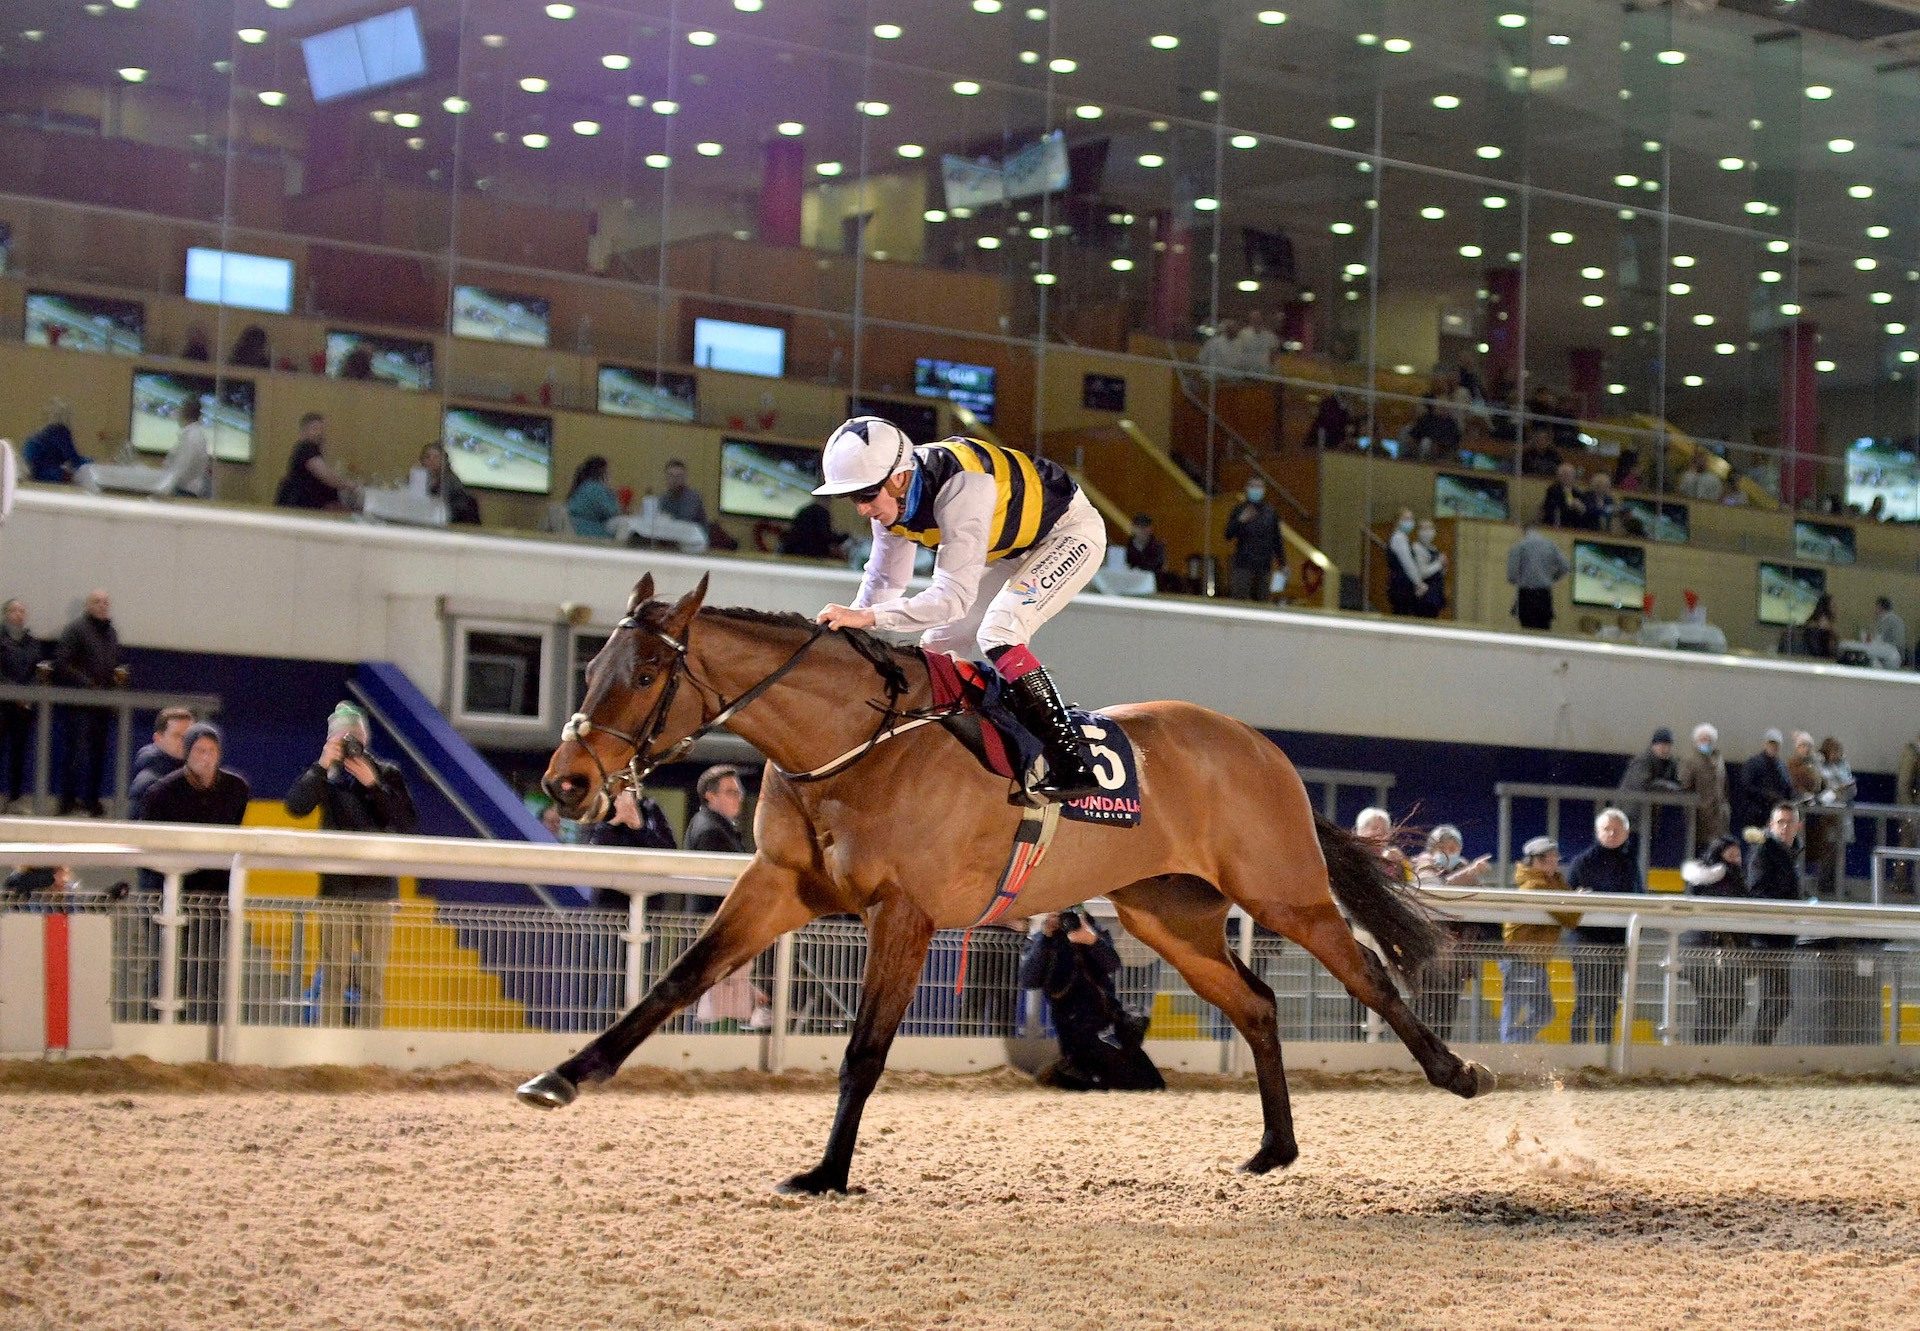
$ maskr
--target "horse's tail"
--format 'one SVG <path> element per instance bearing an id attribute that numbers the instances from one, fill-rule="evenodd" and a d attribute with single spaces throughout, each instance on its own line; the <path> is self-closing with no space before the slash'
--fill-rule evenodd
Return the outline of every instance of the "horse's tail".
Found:
<path id="1" fill-rule="evenodd" d="M 1390 967 L 1404 978 L 1411 978 L 1418 968 L 1436 954 L 1443 940 L 1439 928 L 1411 892 L 1393 862 L 1382 856 L 1378 843 L 1359 836 L 1316 814 L 1315 825 L 1334 897 L 1354 923 L 1371 935 Z"/>

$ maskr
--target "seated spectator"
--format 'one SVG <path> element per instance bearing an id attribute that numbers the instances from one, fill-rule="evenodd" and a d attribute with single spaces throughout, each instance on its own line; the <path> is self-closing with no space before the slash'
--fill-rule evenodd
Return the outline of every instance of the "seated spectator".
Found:
<path id="1" fill-rule="evenodd" d="M 1645 487 L 1637 450 L 1623 447 L 1617 459 L 1612 479 L 1613 488 L 1619 492 L 1631 494 L 1641 492 Z"/>
<path id="2" fill-rule="evenodd" d="M 1339 449 L 1346 446 L 1353 427 L 1353 418 L 1341 395 L 1336 392 L 1328 392 L 1322 397 L 1305 441 L 1305 447 L 1320 449 Z"/>
<path id="3" fill-rule="evenodd" d="M 1446 607 L 1445 573 L 1448 561 L 1447 555 L 1437 549 L 1437 529 L 1432 519 L 1422 518 L 1418 523 L 1412 548 L 1414 562 L 1420 578 L 1425 584 L 1425 591 L 1417 596 L 1413 614 L 1420 617 L 1438 619 Z"/>
<path id="4" fill-rule="evenodd" d="M 278 484 L 274 501 L 277 506 L 313 510 L 343 511 L 351 507 L 355 486 L 325 459 L 326 421 L 322 413 L 308 412 L 301 418 L 298 438 L 288 462 L 287 470 Z"/>
<path id="5" fill-rule="evenodd" d="M 1619 508 L 1610 474 L 1597 469 L 1590 476 L 1587 497 L 1589 512 L 1589 529 L 1610 533 L 1614 530 Z"/>
<path id="6" fill-rule="evenodd" d="M 1122 962 L 1110 938 L 1079 912 L 1070 910 L 1045 917 L 1041 929 L 1030 937 L 1019 965 L 1020 987 L 1044 991 L 1062 1057 L 1038 1077 L 1042 1084 L 1068 1090 L 1164 1090 L 1164 1080 L 1140 1048 L 1149 1021 L 1126 1011 L 1120 1003 L 1113 979 Z"/>
<path id="7" fill-rule="evenodd" d="M 830 508 L 823 502 L 812 500 L 797 511 L 779 541 L 778 552 L 789 556 L 819 559 L 839 559 L 844 557 L 848 537 L 833 528 Z"/>
<path id="8" fill-rule="evenodd" d="M 184 765 L 186 754 L 185 737 L 195 722 L 194 713 L 183 707 L 170 707 L 161 710 L 156 716 L 151 741 L 140 749 L 133 760 L 127 804 L 127 817 L 131 820 L 143 819 L 145 798 L 157 782 L 177 771 Z"/>
<path id="9" fill-rule="evenodd" d="M 341 360 L 338 377 L 344 380 L 369 381 L 374 378 L 372 349 L 366 343 L 356 343 Z"/>
<path id="10" fill-rule="evenodd" d="M 0 702 L 0 782 L 0 811 L 30 812 L 30 798 L 26 770 L 35 721 L 35 709 L 26 703 Z M 0 605 L 0 682 L 22 687 L 35 683 L 49 648 L 29 632 L 27 604 L 18 598 L 10 598 Z"/>
<path id="11" fill-rule="evenodd" d="M 1126 565 L 1130 568 L 1152 573 L 1158 576 L 1166 573 L 1166 549 L 1164 543 L 1155 533 L 1153 518 L 1144 512 L 1134 515 L 1125 555 Z"/>
<path id="12" fill-rule="evenodd" d="M 1687 469 L 1674 484 L 1674 491 L 1684 497 L 1710 503 L 1717 503 L 1721 501 L 1725 492 L 1725 486 L 1719 477 L 1708 468 L 1708 455 L 1704 448 L 1694 447 Z"/>
<path id="13" fill-rule="evenodd" d="M 270 368 L 271 360 L 268 338 L 265 329 L 258 325 L 246 325 L 239 334 L 232 347 L 227 362 L 229 366 L 264 369 Z"/>
<path id="14" fill-rule="evenodd" d="M 1678 768 L 1673 756 L 1673 735 L 1669 727 L 1661 726 L 1653 732 L 1647 749 L 1629 761 L 1618 788 L 1622 792 L 1678 791 L 1682 788 Z"/>
<path id="15" fill-rule="evenodd" d="M 1622 927 L 1581 925 L 1573 929 L 1575 997 L 1569 1037 L 1573 1043 L 1611 1043 L 1621 998 L 1622 968 L 1616 950 L 1624 944 L 1626 931 Z M 1568 887 L 1575 891 L 1638 894 L 1646 891 L 1634 849 L 1630 845 L 1630 821 L 1619 808 L 1605 808 L 1595 817 L 1595 842 L 1569 862 L 1565 876 Z"/>
<path id="16" fill-rule="evenodd" d="M 481 519 L 478 502 L 449 465 L 444 445 L 436 440 L 423 446 L 418 456 L 418 465 L 427 473 L 427 495 L 446 503 L 449 523 L 456 525 L 480 525 Z"/>
<path id="17" fill-rule="evenodd" d="M 1416 983 L 1416 1011 L 1421 1021 L 1443 1040 L 1451 1040 L 1461 988 L 1475 976 L 1483 958 L 1475 946 L 1498 941 L 1500 934 L 1499 925 L 1441 919 L 1439 923 L 1446 940 L 1441 951 L 1422 968 Z M 1463 856 L 1463 840 L 1457 827 L 1442 823 L 1429 832 L 1425 850 L 1411 862 L 1413 871 L 1419 883 L 1466 887 L 1485 885 L 1490 857 L 1483 855 L 1469 862 Z"/>
<path id="18" fill-rule="evenodd" d="M 1738 1022 L 1745 1004 L 1745 985 L 1751 969 L 1744 962 L 1747 940 L 1746 935 L 1722 931 L 1687 931 L 1679 941 L 1687 956 L 1681 975 L 1694 987 L 1696 1002 L 1692 1041 L 1699 1045 L 1725 1042 Z M 1688 896 L 1744 897 L 1745 889 L 1741 839 L 1731 834 L 1714 838 L 1697 857 L 1682 865 L 1681 874 Z"/>
<path id="19" fill-rule="evenodd" d="M 1546 491 L 1541 510 L 1541 523 L 1547 526 L 1577 529 L 1588 529 L 1592 526 L 1593 518 L 1590 495 L 1580 484 L 1577 470 L 1571 462 L 1558 465 L 1555 481 Z"/>
<path id="20" fill-rule="evenodd" d="M 607 481 L 608 463 L 604 456 L 594 455 L 582 462 L 576 470 L 568 492 L 566 508 L 574 535 L 611 539 L 612 533 L 607 523 L 621 512 L 617 496 Z"/>
<path id="21" fill-rule="evenodd" d="M 1544 423 L 1536 422 L 1529 427 L 1521 455 L 1521 470 L 1524 475 L 1539 477 L 1556 475 L 1562 464 L 1560 451 L 1552 444 L 1552 427 Z"/>
<path id="22" fill-rule="evenodd" d="M 55 398 L 48 404 L 46 424 L 22 443 L 22 455 L 30 480 L 50 484 L 70 483 L 78 469 L 91 461 L 78 453 L 70 427 L 71 409 L 64 400 Z"/>
<path id="23" fill-rule="evenodd" d="M 178 418 L 180 427 L 176 441 L 168 455 L 163 476 L 156 492 L 179 497 L 211 499 L 213 491 L 213 460 L 208 432 L 202 422 L 204 409 L 202 399 L 195 393 L 181 403 Z"/>
<path id="24" fill-rule="evenodd" d="M 1550 923 L 1507 922 L 1502 926 L 1504 942 L 1509 955 L 1500 962 L 1503 987 L 1500 1035 L 1502 1043 L 1529 1043 L 1553 1020 L 1555 1009 L 1550 989 L 1547 964 L 1561 939 L 1563 928 L 1579 925 L 1579 915 L 1555 912 Z M 1565 891 L 1569 889 L 1560 869 L 1558 845 L 1551 837 L 1537 836 L 1523 845 L 1521 861 L 1515 870 L 1515 887 L 1522 890 Z"/>
<path id="25" fill-rule="evenodd" d="M 688 484 L 688 470 L 684 462 L 677 458 L 669 461 L 664 468 L 665 491 L 660 498 L 661 512 L 669 517 L 696 525 L 704 529 L 709 525 L 703 497 Z"/>
<path id="26" fill-rule="evenodd" d="M 1409 427 L 1407 441 L 1419 461 L 1452 461 L 1457 459 L 1462 439 L 1461 427 L 1452 414 L 1442 412 L 1436 399 L 1431 395 L 1422 399 L 1420 411 Z"/>
<path id="27" fill-rule="evenodd" d="M 247 781 L 222 765 L 222 737 L 218 727 L 202 722 L 189 727 L 183 738 L 185 758 L 181 768 L 155 782 L 144 797 L 144 819 L 155 822 L 240 826 L 244 820 L 251 794 Z M 222 907 L 230 886 L 227 869 L 202 869 L 185 874 L 181 884 L 186 920 L 181 939 L 179 996 L 183 1002 L 182 1020 L 194 1024 L 214 1021 L 218 1018 L 220 977 L 225 965 L 227 915 Z"/>
<path id="28" fill-rule="evenodd" d="M 1877 616 L 1871 632 L 1870 642 L 1882 644 L 1890 650 L 1895 658 L 1890 668 L 1895 668 L 1908 663 L 1908 630 L 1903 618 L 1895 612 L 1890 598 L 1883 595 L 1876 598 L 1875 605 Z"/>
<path id="29" fill-rule="evenodd" d="M 737 823 L 744 804 L 744 787 L 736 769 L 727 765 L 717 765 L 703 772 L 695 784 L 701 807 L 689 819 L 685 832 L 685 849 L 693 851 L 744 853 L 749 849 Z"/>
<path id="30" fill-rule="evenodd" d="M 210 337 L 203 326 L 196 324 L 190 326 L 186 331 L 181 348 L 178 354 L 180 359 L 204 362 L 212 360 Z"/>

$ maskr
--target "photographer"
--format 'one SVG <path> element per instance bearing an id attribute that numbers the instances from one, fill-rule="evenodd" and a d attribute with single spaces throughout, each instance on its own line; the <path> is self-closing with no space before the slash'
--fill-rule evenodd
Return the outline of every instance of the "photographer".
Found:
<path id="1" fill-rule="evenodd" d="M 412 798 L 398 766 L 375 758 L 368 749 L 370 731 L 364 711 L 344 701 L 328 717 L 327 738 L 317 760 L 297 778 L 284 803 L 290 815 L 303 818 L 318 807 L 323 831 L 407 834 L 413 831 L 418 820 Z M 321 874 L 319 897 L 341 904 L 321 914 L 322 1020 L 327 1025 L 343 1025 L 345 994 L 350 985 L 355 992 L 354 1025 L 379 1027 L 383 1014 L 383 981 L 393 927 L 393 904 L 399 896 L 397 879 L 389 876 Z"/>
<path id="2" fill-rule="evenodd" d="M 1120 958 L 1110 939 L 1079 911 L 1069 910 L 1045 917 L 1041 930 L 1030 937 L 1020 962 L 1019 983 L 1023 989 L 1042 989 L 1046 994 L 1062 1057 L 1040 1076 L 1041 1082 L 1061 1089 L 1162 1090 L 1165 1082 L 1141 1049 L 1148 1022 L 1121 1006 L 1112 978 L 1121 968 Z"/>

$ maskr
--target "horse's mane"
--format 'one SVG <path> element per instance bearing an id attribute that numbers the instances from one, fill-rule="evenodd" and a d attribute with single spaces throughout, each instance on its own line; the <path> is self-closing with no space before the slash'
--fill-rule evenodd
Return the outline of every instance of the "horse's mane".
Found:
<path id="1" fill-rule="evenodd" d="M 860 656 L 871 664 L 890 688 L 904 693 L 910 686 L 905 664 L 920 662 L 922 658 L 916 649 L 895 646 L 865 630 L 841 629 L 834 636 L 844 641 Z M 742 623 L 789 630 L 811 635 L 819 627 L 812 618 L 793 612 L 772 611 L 751 607 L 708 607 L 701 608 L 699 614 Z"/>

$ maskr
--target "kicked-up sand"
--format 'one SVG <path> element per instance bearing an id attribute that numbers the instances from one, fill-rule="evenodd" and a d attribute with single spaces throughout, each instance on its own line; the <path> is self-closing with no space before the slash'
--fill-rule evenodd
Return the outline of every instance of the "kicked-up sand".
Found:
<path id="1" fill-rule="evenodd" d="M 1288 1172 L 1255 1179 L 1232 1171 L 1256 1146 L 1259 1118 L 1251 1086 L 1083 1097 L 1035 1089 L 1010 1072 L 972 1079 L 891 1078 L 869 1105 L 850 1197 L 777 1197 L 771 1185 L 816 1160 L 834 1103 L 825 1079 L 646 1075 L 547 1115 L 515 1104 L 509 1076 L 475 1068 L 440 1075 L 183 1073 L 153 1066 L 0 1074 L 0 1328 L 372 1328 L 735 1327 L 1197 1328 L 1920 1327 L 1920 1089 L 1881 1085 L 1508 1088 L 1474 1103 L 1402 1085 L 1295 1091 L 1300 1160 Z"/>

